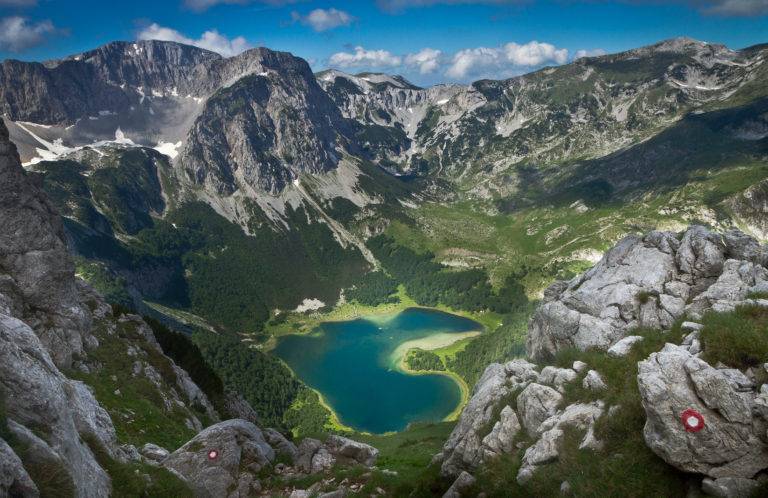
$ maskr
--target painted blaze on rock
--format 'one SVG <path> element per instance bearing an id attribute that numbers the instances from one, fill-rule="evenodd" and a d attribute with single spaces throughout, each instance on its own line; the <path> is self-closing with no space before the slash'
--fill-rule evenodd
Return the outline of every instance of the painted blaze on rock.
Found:
<path id="1" fill-rule="evenodd" d="M 693 432 L 693 433 L 701 431 L 705 427 L 705 422 L 703 417 L 700 413 L 693 409 L 687 409 L 682 412 L 681 416 L 681 420 L 687 432 Z"/>

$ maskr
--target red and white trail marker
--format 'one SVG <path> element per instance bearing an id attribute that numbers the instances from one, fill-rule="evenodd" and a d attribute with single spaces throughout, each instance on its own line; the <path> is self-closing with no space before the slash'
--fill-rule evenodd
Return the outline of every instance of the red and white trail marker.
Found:
<path id="1" fill-rule="evenodd" d="M 704 417 L 697 411 L 693 409 L 687 409 L 682 412 L 681 416 L 681 420 L 687 432 L 691 432 L 693 433 L 698 432 L 704 428 L 705 424 Z"/>
<path id="2" fill-rule="evenodd" d="M 207 454 L 209 460 L 215 460 L 218 458 L 219 454 L 219 453 L 217 450 L 213 449 L 208 452 L 208 456 Z"/>

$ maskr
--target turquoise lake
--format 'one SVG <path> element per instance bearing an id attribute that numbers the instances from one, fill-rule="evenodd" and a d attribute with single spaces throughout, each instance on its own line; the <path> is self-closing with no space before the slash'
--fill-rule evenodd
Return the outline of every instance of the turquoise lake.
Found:
<path id="1" fill-rule="evenodd" d="M 439 311 L 416 308 L 409 308 L 397 314 L 365 318 L 348 321 L 323 323 L 313 333 L 306 335 L 290 335 L 282 337 L 273 352 L 287 363 L 300 379 L 320 393 L 337 414 L 342 423 L 357 430 L 378 433 L 404 430 L 410 422 L 440 421 L 452 412 L 461 401 L 460 387 L 450 377 L 435 374 L 411 375 L 397 370 L 396 362 L 405 342 L 422 340 L 439 341 L 453 341 L 449 335 L 480 331 L 483 327 L 473 320 Z"/>

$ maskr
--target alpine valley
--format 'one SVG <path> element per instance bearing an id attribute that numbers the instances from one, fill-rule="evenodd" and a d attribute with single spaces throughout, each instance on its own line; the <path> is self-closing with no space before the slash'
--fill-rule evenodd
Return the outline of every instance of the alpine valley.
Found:
<path id="1" fill-rule="evenodd" d="M 231 57 L 170 41 L 115 42 L 58 60 L 0 63 L 0 434 L 0 496 L 49 497 L 448 496 L 766 496 L 768 492 L 768 245 L 768 126 L 768 44 L 737 50 L 682 37 L 620 53 L 583 58 L 514 78 L 420 87 L 395 74 L 312 71 L 305 59 L 260 47 Z"/>

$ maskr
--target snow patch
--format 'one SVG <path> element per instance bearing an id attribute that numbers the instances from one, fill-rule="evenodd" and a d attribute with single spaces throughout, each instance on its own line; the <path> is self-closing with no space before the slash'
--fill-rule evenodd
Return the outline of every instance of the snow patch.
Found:
<path id="1" fill-rule="evenodd" d="M 182 144 L 182 140 L 175 143 L 161 141 L 153 148 L 162 154 L 174 159 L 178 156 L 178 150 Z"/>
<path id="2" fill-rule="evenodd" d="M 326 305 L 324 302 L 318 299 L 314 298 L 305 298 L 302 302 L 293 312 L 302 313 L 308 311 L 314 311 L 322 308 Z"/>

